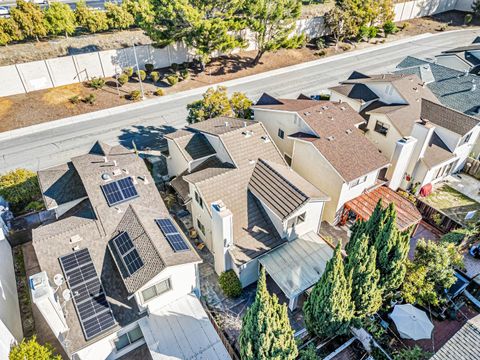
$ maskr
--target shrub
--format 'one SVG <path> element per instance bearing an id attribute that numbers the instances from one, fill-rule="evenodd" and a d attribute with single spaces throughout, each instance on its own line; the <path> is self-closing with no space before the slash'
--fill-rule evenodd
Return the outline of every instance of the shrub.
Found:
<path id="1" fill-rule="evenodd" d="M 464 239 L 466 235 L 465 231 L 462 230 L 464 229 L 456 229 L 446 234 L 441 237 L 441 241 L 443 241 L 457 245 L 459 245 Z"/>
<path id="2" fill-rule="evenodd" d="M 136 73 L 137 77 L 138 78 L 142 81 L 144 81 L 146 78 L 146 72 L 144 70 L 140 70 Z"/>
<path id="3" fill-rule="evenodd" d="M 180 65 L 177 63 L 172 63 L 171 66 L 171 70 L 172 68 L 173 72 L 177 72 L 179 68 Z"/>
<path id="4" fill-rule="evenodd" d="M 0 176 L 0 196 L 4 198 L 11 205 L 14 212 L 21 211 L 24 206 L 29 203 L 40 198 L 41 194 L 36 174 L 34 172 L 24 169 L 17 169 Z"/>
<path id="5" fill-rule="evenodd" d="M 169 85 L 173 86 L 178 83 L 179 79 L 178 75 L 176 74 L 171 74 L 167 76 L 166 79 Z"/>
<path id="6" fill-rule="evenodd" d="M 433 354 L 426 352 L 421 348 L 417 345 L 414 345 L 416 346 L 400 350 L 394 354 L 393 359 L 396 360 L 426 360 L 430 358 Z"/>
<path id="7" fill-rule="evenodd" d="M 165 94 L 164 90 L 160 88 L 156 90 L 155 90 L 154 94 L 157 96 L 164 96 Z"/>
<path id="8" fill-rule="evenodd" d="M 145 63 L 145 68 L 146 72 L 150 73 L 151 72 L 154 70 L 154 65 L 149 63 L 147 63 L 146 65 Z"/>
<path id="9" fill-rule="evenodd" d="M 157 71 L 153 71 L 150 73 L 150 77 L 152 81 L 152 82 L 156 83 L 160 78 L 160 76 L 158 72 Z"/>
<path id="10" fill-rule="evenodd" d="M 132 77 L 134 71 L 132 67 L 128 67 L 123 70 L 123 71 L 129 78 Z"/>
<path id="11" fill-rule="evenodd" d="M 444 24 L 442 25 L 441 25 L 439 29 L 437 30 L 441 32 L 442 32 L 447 30 L 448 26 L 448 24 Z"/>
<path id="12" fill-rule="evenodd" d="M 118 79 L 118 83 L 122 86 L 128 82 L 129 78 L 127 74 L 126 73 L 122 73 L 124 74 L 119 75 L 117 81 Z"/>
<path id="13" fill-rule="evenodd" d="M 409 23 L 405 22 L 404 24 L 403 22 L 401 26 L 400 24 L 400 30 L 404 30 L 408 28 L 410 25 Z"/>
<path id="14" fill-rule="evenodd" d="M 339 46 L 341 50 L 346 51 L 347 51 L 351 49 L 351 45 L 344 43 L 343 43 Z"/>
<path id="15" fill-rule="evenodd" d="M 11 360 L 61 360 L 61 356 L 54 353 L 54 348 L 49 344 L 42 345 L 38 343 L 34 335 L 30 340 L 23 339 L 21 343 L 11 348 L 8 359 Z"/>
<path id="16" fill-rule="evenodd" d="M 85 103 L 92 105 L 96 102 L 96 98 L 95 94 L 92 93 L 90 94 L 81 100 Z"/>
<path id="17" fill-rule="evenodd" d="M 464 19 L 464 23 L 467 25 L 468 25 L 472 22 L 473 18 L 473 15 L 469 13 L 470 14 L 466 14 Z"/>
<path id="18" fill-rule="evenodd" d="M 317 354 L 315 345 L 312 343 L 311 343 L 299 352 L 299 359 L 302 360 L 315 360 L 320 359 Z"/>
<path id="19" fill-rule="evenodd" d="M 75 104 L 76 104 L 80 103 L 81 99 L 82 98 L 78 95 L 76 95 L 69 98 L 70 103 Z"/>
<path id="20" fill-rule="evenodd" d="M 96 90 L 103 88 L 104 85 L 105 87 L 105 80 L 101 78 L 94 77 L 88 82 L 88 86 Z"/>
<path id="21" fill-rule="evenodd" d="M 189 78 L 190 77 L 190 73 L 189 73 L 188 69 L 185 69 L 181 70 L 180 74 L 182 79 L 185 80 Z"/>
<path id="22" fill-rule="evenodd" d="M 398 29 L 394 22 L 390 20 L 388 20 L 383 24 L 383 28 L 385 36 L 396 33 L 398 30 Z"/>
<path id="23" fill-rule="evenodd" d="M 328 53 L 327 52 L 325 49 L 323 49 L 319 51 L 317 53 L 318 56 L 324 56 Z"/>
<path id="24" fill-rule="evenodd" d="M 44 209 L 44 205 L 42 201 L 36 200 L 35 200 L 31 202 L 25 207 L 25 210 L 30 211 L 39 211 Z"/>
<path id="25" fill-rule="evenodd" d="M 132 90 L 134 91 L 130 92 L 129 97 L 130 100 L 135 101 L 140 100 L 141 96 L 141 92 L 138 90 Z"/>
<path id="26" fill-rule="evenodd" d="M 315 45 L 318 50 L 324 49 L 326 45 L 325 39 L 322 37 L 318 37 L 320 38 L 315 39 Z"/>
<path id="27" fill-rule="evenodd" d="M 233 270 L 227 270 L 229 271 L 222 272 L 219 278 L 219 283 L 222 290 L 226 296 L 235 298 L 240 296 L 242 292 L 242 287 L 241 283 L 236 274 Z"/>

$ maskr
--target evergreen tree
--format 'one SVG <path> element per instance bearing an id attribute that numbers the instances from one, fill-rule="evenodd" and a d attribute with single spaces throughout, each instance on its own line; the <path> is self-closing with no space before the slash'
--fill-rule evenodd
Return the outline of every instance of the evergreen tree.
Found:
<path id="1" fill-rule="evenodd" d="M 66 38 L 67 36 L 73 34 L 76 28 L 76 19 L 75 15 L 70 6 L 64 3 L 57 2 L 53 2 L 44 12 L 45 19 L 45 23 L 49 33 L 55 35 L 64 34 Z"/>
<path id="2" fill-rule="evenodd" d="M 122 2 L 122 6 L 124 6 L 130 14 L 134 17 L 136 26 L 140 26 L 143 24 L 147 24 L 152 22 L 153 20 L 154 13 L 152 4 L 150 0 L 126 0 Z"/>
<path id="3" fill-rule="evenodd" d="M 10 18 L 0 18 L 0 46 L 6 45 L 13 41 L 22 40 L 23 38 L 22 34 L 16 23 Z"/>
<path id="4" fill-rule="evenodd" d="M 256 56 L 253 61 L 256 66 L 266 51 L 274 51 L 283 48 L 296 48 L 303 44 L 304 40 L 304 35 L 292 35 L 296 27 L 296 21 L 299 17 L 301 13 L 301 0 L 246 0 L 245 13 L 247 20 L 249 29 L 253 32 L 258 51 Z"/>
<path id="5" fill-rule="evenodd" d="M 246 43 L 234 32 L 241 30 L 242 24 L 237 15 L 244 0 L 233 0 L 222 2 L 207 0 L 152 0 L 154 14 L 149 21 L 143 21 L 140 25 L 158 46 L 163 47 L 179 41 L 194 49 L 199 57 L 203 67 L 210 59 L 211 54 L 215 52 L 227 52 L 239 47 L 243 47 Z"/>
<path id="6" fill-rule="evenodd" d="M 352 289 L 352 278 L 351 273 L 346 277 L 341 250 L 341 242 L 336 247 L 333 257 L 328 262 L 324 272 L 305 303 L 303 309 L 307 328 L 309 332 L 323 338 L 346 333 L 348 329 L 353 316 L 354 308 L 351 297 Z"/>
<path id="7" fill-rule="evenodd" d="M 8 356 L 8 360 L 61 360 L 61 356 L 55 353 L 53 347 L 49 344 L 42 345 L 38 343 L 34 335 L 30 340 L 23 339 L 21 343 L 12 347 Z"/>
<path id="8" fill-rule="evenodd" d="M 128 12 L 127 8 L 124 4 L 120 5 L 114 3 L 107 2 L 105 5 L 105 11 L 109 28 L 112 29 L 127 29 L 133 25 L 135 21 L 134 16 L 129 12 Z"/>
<path id="9" fill-rule="evenodd" d="M 369 244 L 369 237 L 364 233 L 362 236 L 350 240 L 348 244 L 348 254 L 345 268 L 346 274 L 352 274 L 352 301 L 355 307 L 354 316 L 357 320 L 366 316 L 376 313 L 382 304 L 382 289 L 378 286 L 380 275 L 376 267 L 376 261 L 377 253 L 374 247 Z"/>
<path id="10" fill-rule="evenodd" d="M 82 27 L 88 31 L 92 33 L 108 30 L 108 20 L 105 12 L 90 8 L 86 4 L 84 0 L 82 0 L 77 3 L 75 11 L 75 15 L 77 20 L 78 25 Z"/>
<path id="11" fill-rule="evenodd" d="M 294 332 L 291 327 L 289 321 L 286 306 L 278 303 L 278 299 L 275 295 L 271 296 L 267 290 L 265 270 L 262 268 L 257 285 L 257 289 L 255 301 L 250 307 L 244 317 L 239 340 L 240 344 L 240 351 L 242 360 L 292 360 L 296 359 L 298 352 L 294 336 Z"/>
<path id="12" fill-rule="evenodd" d="M 38 42 L 40 37 L 46 36 L 47 32 L 47 29 L 44 22 L 44 15 L 42 11 L 38 5 L 31 2 L 27 2 L 24 0 L 17 0 L 17 5 L 10 10 L 10 17 L 16 24 L 21 33 L 23 38 L 36 38 Z"/>

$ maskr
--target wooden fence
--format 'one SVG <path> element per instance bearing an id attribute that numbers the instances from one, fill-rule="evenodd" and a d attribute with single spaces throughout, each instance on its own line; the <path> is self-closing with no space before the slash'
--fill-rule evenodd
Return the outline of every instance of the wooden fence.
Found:
<path id="1" fill-rule="evenodd" d="M 416 207 L 420 212 L 424 220 L 425 221 L 437 229 L 444 233 L 447 233 L 462 226 L 463 225 L 450 218 L 446 215 L 422 201 L 417 199 Z"/>
<path id="2" fill-rule="evenodd" d="M 205 304 L 203 304 L 204 306 L 205 311 L 208 315 L 209 319 L 220 338 L 228 353 L 233 360 L 240 360 L 240 357 L 238 353 L 230 343 L 222 329 L 218 324 L 215 319 L 213 315 Z"/>

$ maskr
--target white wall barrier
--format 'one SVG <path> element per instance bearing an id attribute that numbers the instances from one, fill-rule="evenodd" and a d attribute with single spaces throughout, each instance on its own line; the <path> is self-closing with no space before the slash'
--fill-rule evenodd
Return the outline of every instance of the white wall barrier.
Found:
<path id="1" fill-rule="evenodd" d="M 85 81 L 94 77 L 110 77 L 120 72 L 123 68 L 136 66 L 133 48 L 121 48 L 123 49 L 101 51 L 49 59 L 45 60 L 0 67 L 0 78 L 2 82 L 0 89 L 0 97 L 18 94 Z M 458 10 L 467 11 L 471 10 L 473 0 L 413 0 L 402 3 L 395 4 L 395 21 L 402 21 L 414 18 L 426 16 L 452 10 Z M 148 45 L 135 47 L 140 68 L 144 68 L 145 63 L 151 63 L 157 68 L 167 67 L 174 63 L 182 63 L 190 60 L 194 57 L 183 44 L 178 43 L 161 49 Z M 313 38 L 327 34 L 323 17 L 313 17 L 313 18 L 298 20 L 296 32 L 305 33 L 308 38 Z M 245 38 L 249 40 L 248 50 L 255 49 L 252 35 L 245 32 Z"/>

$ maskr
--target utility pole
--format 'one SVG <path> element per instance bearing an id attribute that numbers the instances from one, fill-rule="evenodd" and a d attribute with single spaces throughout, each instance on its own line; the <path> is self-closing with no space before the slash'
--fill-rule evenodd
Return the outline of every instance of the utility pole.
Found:
<path id="1" fill-rule="evenodd" d="M 144 92 L 143 85 L 140 73 L 140 69 L 139 67 L 138 60 L 136 52 L 135 44 L 133 42 L 133 48 L 134 54 L 137 70 L 137 76 L 139 80 L 140 84 L 142 99 L 143 100 L 145 100 L 145 96 Z"/>

